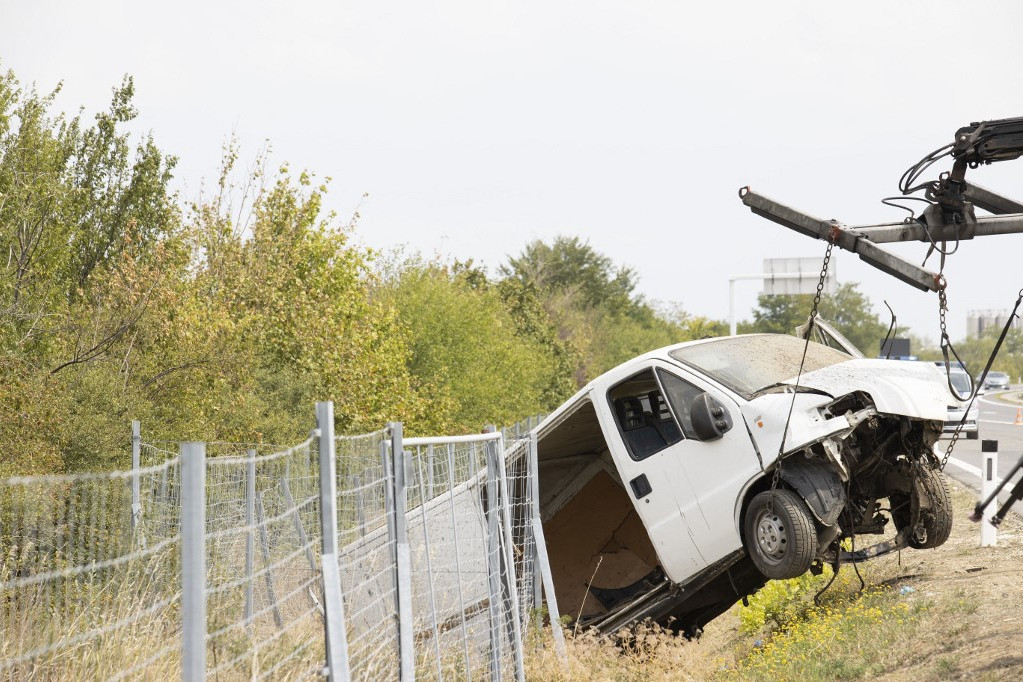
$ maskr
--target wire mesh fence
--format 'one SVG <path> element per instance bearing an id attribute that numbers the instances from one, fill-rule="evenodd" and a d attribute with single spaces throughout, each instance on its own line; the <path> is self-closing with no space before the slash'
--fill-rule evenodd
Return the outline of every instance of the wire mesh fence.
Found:
<path id="1" fill-rule="evenodd" d="M 272 675 L 285 664 L 292 673 L 317 674 L 323 665 L 323 622 L 318 579 L 319 543 L 318 464 L 311 439 L 292 447 L 261 455 L 257 449 L 206 458 L 206 637 L 208 674 L 219 678 L 223 675 L 260 679 Z"/>
<path id="2" fill-rule="evenodd" d="M 395 556 L 393 488 L 390 475 L 390 450 L 385 431 L 358 439 L 337 439 L 338 459 L 342 464 L 338 470 L 338 540 L 340 547 L 338 559 L 342 592 L 344 596 L 350 666 L 356 677 L 364 679 L 396 679 L 398 672 L 396 652 L 398 642 L 396 562 Z"/>
<path id="3" fill-rule="evenodd" d="M 532 422 L 516 429 L 469 436 L 403 439 L 400 423 L 370 434 L 332 439 L 336 460 L 324 460 L 324 439 L 315 437 L 291 447 L 223 443 L 195 444 L 143 441 L 136 426 L 131 469 L 107 473 L 11 478 L 0 483 L 0 679 L 33 677 L 135 679 L 173 676 L 224 679 L 305 678 L 328 674 L 335 679 L 402 679 L 415 675 L 425 679 L 523 679 L 523 634 L 540 604 L 536 533 L 537 499 L 528 435 Z M 324 538 L 324 512 L 336 510 L 336 552 L 324 553 L 334 538 Z M 324 486 L 320 473 L 324 461 L 331 462 L 334 486 Z M 341 642 L 343 667 L 329 649 Z M 341 594 L 337 610 L 330 609 L 331 594 Z M 190 577 L 189 567 L 200 566 L 199 578 Z M 324 571 L 324 562 L 336 562 L 337 570 Z"/>
<path id="4" fill-rule="evenodd" d="M 181 593 L 177 568 L 180 539 L 177 529 L 177 508 L 171 504 L 155 506 L 149 524 L 155 530 L 142 542 L 142 533 L 132 530 L 131 487 L 136 480 L 144 490 L 159 489 L 162 480 L 167 499 L 173 499 L 178 460 L 171 458 L 150 467 L 108 473 L 22 477 L 0 480 L 0 677 L 72 679 L 129 677 L 145 669 L 168 675 L 177 671 L 178 630 L 175 624 Z"/>

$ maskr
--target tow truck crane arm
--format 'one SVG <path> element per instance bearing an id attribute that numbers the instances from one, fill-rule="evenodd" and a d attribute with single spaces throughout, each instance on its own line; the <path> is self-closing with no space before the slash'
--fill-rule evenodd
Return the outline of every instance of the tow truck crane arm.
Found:
<path id="1" fill-rule="evenodd" d="M 952 156 L 958 160 L 962 160 L 970 164 L 977 164 L 1016 159 L 1023 155 L 1023 117 L 973 123 L 958 130 L 953 145 Z"/>
<path id="2" fill-rule="evenodd" d="M 900 182 L 900 190 L 907 195 L 923 190 L 929 205 L 919 217 L 909 218 L 902 222 L 847 227 L 835 220 L 823 220 L 779 203 L 745 187 L 739 190 L 740 198 L 754 213 L 805 235 L 830 241 L 840 248 L 855 253 L 865 262 L 921 290 L 936 291 L 945 287 L 944 276 L 906 260 L 878 246 L 882 243 L 916 241 L 929 243 L 932 250 L 940 243 L 965 241 L 978 236 L 1023 233 L 1023 203 L 965 181 L 966 170 L 984 164 L 1023 157 L 1023 117 L 973 123 L 958 130 L 952 143 L 937 150 L 907 171 Z M 916 178 L 930 165 L 946 155 L 954 158 L 953 171 L 941 175 L 938 180 L 912 186 Z M 974 211 L 975 206 L 994 214 L 990 217 L 976 218 Z"/>

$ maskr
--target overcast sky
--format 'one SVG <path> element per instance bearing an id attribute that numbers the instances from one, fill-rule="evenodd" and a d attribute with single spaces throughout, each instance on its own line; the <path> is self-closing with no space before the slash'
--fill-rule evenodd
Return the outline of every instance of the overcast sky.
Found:
<path id="1" fill-rule="evenodd" d="M 650 299 L 677 302 L 690 312 L 724 320 L 728 313 L 728 275 L 760 272 L 764 257 L 822 256 L 825 246 L 752 215 L 736 197 L 742 184 L 820 217 L 852 224 L 901 220 L 904 214 L 882 205 L 903 171 L 971 121 L 1023 115 L 1023 41 L 998 29 L 1023 25 L 1023 2 L 893 2 L 685 3 L 664 1 L 425 2 L 203 1 L 0 1 L 0 60 L 23 81 L 47 90 L 63 79 L 62 107 L 101 110 L 124 73 L 135 76 L 140 131 L 152 131 L 160 148 L 179 156 L 178 183 L 185 197 L 195 198 L 202 178 L 215 178 L 221 145 L 234 131 L 248 160 L 270 139 L 274 160 L 333 178 L 329 206 L 347 216 L 362 202 L 358 239 L 375 248 L 402 246 L 497 266 L 532 240 L 575 234 L 639 273 L 641 292 Z M 960 338 L 969 309 L 1009 308 L 1023 282 L 1023 236 L 1012 235 L 967 242 L 947 265 L 950 331 Z M 926 337 L 937 339 L 937 300 L 864 265 L 843 251 L 834 258 L 840 282 L 859 282 L 881 312 L 886 297 L 903 324 Z M 1023 199 L 1023 159 L 973 171 L 966 178 Z M 738 316 L 748 319 L 761 284 L 741 281 L 736 287 Z M 897 247 L 898 252 L 919 262 L 926 248 L 916 243 Z"/>

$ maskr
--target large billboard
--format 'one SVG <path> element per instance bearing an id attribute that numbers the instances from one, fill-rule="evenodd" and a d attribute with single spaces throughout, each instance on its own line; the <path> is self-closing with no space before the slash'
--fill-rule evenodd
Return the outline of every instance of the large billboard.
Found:
<path id="1" fill-rule="evenodd" d="M 764 259 L 764 295 L 774 295 L 815 294 L 824 258 L 810 257 L 808 258 L 776 258 Z M 836 265 L 834 259 L 830 262 L 823 293 L 828 294 L 833 293 L 836 285 Z"/>

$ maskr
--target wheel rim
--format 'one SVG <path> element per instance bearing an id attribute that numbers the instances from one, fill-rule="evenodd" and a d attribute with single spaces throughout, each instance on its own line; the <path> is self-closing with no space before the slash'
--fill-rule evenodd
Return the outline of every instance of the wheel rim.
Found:
<path id="1" fill-rule="evenodd" d="M 778 562 L 784 557 L 787 545 L 787 531 L 785 523 L 779 515 L 772 511 L 764 511 L 758 518 L 756 529 L 758 547 L 765 558 L 773 562 Z"/>

